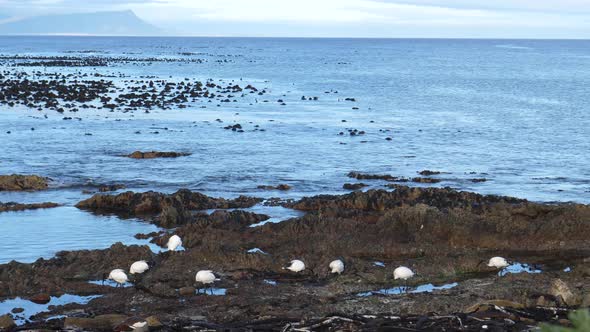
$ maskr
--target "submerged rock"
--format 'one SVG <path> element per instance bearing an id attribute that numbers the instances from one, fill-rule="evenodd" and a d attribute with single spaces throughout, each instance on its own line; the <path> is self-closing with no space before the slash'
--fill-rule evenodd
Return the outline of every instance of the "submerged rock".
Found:
<path id="1" fill-rule="evenodd" d="M 293 188 L 290 185 L 286 184 L 280 184 L 276 186 L 266 185 L 261 185 L 257 187 L 258 189 L 269 190 L 274 190 L 287 191 Z"/>
<path id="2" fill-rule="evenodd" d="M 11 175 L 0 175 L 0 191 L 35 191 L 47 189 L 48 185 L 48 178 L 41 177 L 36 175 L 20 175 L 15 174 Z"/>
<path id="3" fill-rule="evenodd" d="M 346 183 L 343 185 L 343 189 L 350 190 L 359 190 L 363 188 L 369 186 L 363 183 Z"/>
<path id="4" fill-rule="evenodd" d="M 176 158 L 186 156 L 190 156 L 191 154 L 192 153 L 174 152 L 162 152 L 156 151 L 146 152 L 136 151 L 126 156 L 133 159 L 144 159 L 167 158 Z"/>

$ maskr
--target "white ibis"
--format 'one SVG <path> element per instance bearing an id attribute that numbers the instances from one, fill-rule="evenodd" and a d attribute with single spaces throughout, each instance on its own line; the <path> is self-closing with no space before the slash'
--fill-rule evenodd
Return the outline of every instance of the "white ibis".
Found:
<path id="1" fill-rule="evenodd" d="M 167 247 L 169 251 L 175 251 L 178 247 L 182 245 L 182 241 L 180 237 L 178 235 L 174 235 L 170 237 L 167 243 Z"/>
<path id="2" fill-rule="evenodd" d="M 329 264 L 329 268 L 330 268 L 332 274 L 337 274 L 339 275 L 344 272 L 345 266 L 343 261 L 339 259 L 333 261 Z"/>
<path id="3" fill-rule="evenodd" d="M 502 257 L 494 257 L 490 259 L 487 265 L 489 267 L 497 268 L 498 269 L 502 269 L 510 265 L 506 259 Z"/>
<path id="4" fill-rule="evenodd" d="M 208 270 L 202 270 L 197 273 L 195 278 L 196 282 L 200 283 L 204 285 L 210 285 L 219 280 L 212 271 Z M 213 292 L 211 289 L 211 293 L 213 294 Z"/>
<path id="5" fill-rule="evenodd" d="M 410 269 L 406 267 L 402 266 L 400 266 L 394 270 L 394 280 L 400 279 L 403 280 L 407 280 L 413 277 L 414 276 L 414 272 Z"/>
<path id="6" fill-rule="evenodd" d="M 290 265 L 286 267 L 283 267 L 283 269 L 289 270 L 296 273 L 300 272 L 305 270 L 305 263 L 302 261 L 297 259 L 295 260 L 290 261 Z"/>
<path id="7" fill-rule="evenodd" d="M 149 270 L 149 266 L 147 262 L 143 260 L 139 261 L 137 261 L 133 263 L 130 267 L 130 271 L 129 269 L 130 274 L 141 274 Z"/>
<path id="8" fill-rule="evenodd" d="M 414 272 L 410 269 L 406 267 L 402 266 L 399 267 L 395 269 L 393 274 L 394 276 L 394 280 L 400 279 L 405 281 L 413 277 L 414 276 Z M 407 287 L 402 286 L 401 288 L 400 286 L 400 291 L 405 292 L 406 292 L 410 289 Z"/>
<path id="9" fill-rule="evenodd" d="M 109 274 L 108 279 L 111 280 L 115 281 L 117 284 L 122 286 L 124 284 L 129 280 L 127 275 L 124 270 L 120 269 L 113 269 Z"/>

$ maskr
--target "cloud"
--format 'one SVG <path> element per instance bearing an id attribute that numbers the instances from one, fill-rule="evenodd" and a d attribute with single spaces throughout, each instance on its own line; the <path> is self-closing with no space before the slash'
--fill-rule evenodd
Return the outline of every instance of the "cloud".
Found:
<path id="1" fill-rule="evenodd" d="M 311 30 L 316 34 L 339 31 L 343 34 L 358 31 L 372 36 L 401 37 L 400 33 L 424 36 L 463 36 L 494 35 L 495 30 L 500 37 L 516 36 L 547 37 L 565 36 L 578 37 L 590 37 L 590 0 L 496 0 L 492 1 L 486 0 L 120 0 L 0 0 L 0 12 L 16 15 L 24 15 L 53 13 L 132 9 L 142 18 L 173 30 L 197 35 L 207 26 L 224 26 L 223 31 L 234 31 L 233 36 L 246 31 L 262 31 L 270 26 L 290 28 L 295 34 L 308 35 Z"/>

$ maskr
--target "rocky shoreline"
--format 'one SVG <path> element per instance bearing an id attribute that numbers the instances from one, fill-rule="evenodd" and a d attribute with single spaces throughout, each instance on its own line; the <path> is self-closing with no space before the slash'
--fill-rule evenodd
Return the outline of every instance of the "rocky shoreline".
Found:
<path id="1" fill-rule="evenodd" d="M 99 213 L 112 213 L 142 218 L 169 230 L 144 236 L 162 247 L 173 233 L 183 238 L 184 251 L 154 253 L 146 246 L 128 246 L 118 243 L 107 249 L 57 253 L 55 258 L 27 264 L 13 262 L 0 266 L 0 300 L 18 297 L 28 299 L 43 294 L 58 296 L 64 294 L 99 295 L 87 304 L 65 304 L 36 315 L 23 328 L 61 329 L 68 327 L 90 330 L 111 330 L 131 316 L 150 317 L 152 329 L 168 331 L 184 329 L 194 330 L 232 328 L 238 330 L 392 329 L 480 331 L 485 324 L 492 330 L 526 331 L 544 321 L 567 325 L 567 313 L 572 309 L 590 306 L 590 227 L 590 206 L 578 204 L 541 204 L 508 197 L 483 195 L 446 188 L 414 188 L 392 184 L 392 191 L 373 190 L 338 196 L 323 195 L 282 203 L 283 207 L 305 212 L 304 216 L 277 223 L 258 224 L 270 216 L 240 210 L 261 202 L 258 198 L 243 197 L 233 200 L 213 198 L 184 189 L 172 194 L 128 192 L 116 195 L 99 194 L 78 204 L 79 208 Z M 148 260 L 154 264 L 146 274 L 132 277 L 132 287 L 118 288 L 91 282 L 105 279 L 104 274 L 116 268 L 127 269 L 136 260 Z M 198 270 L 214 270 L 220 278 L 209 295 L 201 293 L 194 281 Z M 513 263 L 504 272 L 481 263 L 497 254 L 507 258 Z M 411 267 L 418 274 L 405 283 L 393 279 L 393 270 L 400 265 Z M 303 260 L 308 268 L 299 274 L 283 270 L 284 263 L 296 258 Z M 338 258 L 345 262 L 345 272 L 338 276 L 330 274 L 327 263 Z M 199 212 L 207 209 L 220 210 L 211 214 Z"/>

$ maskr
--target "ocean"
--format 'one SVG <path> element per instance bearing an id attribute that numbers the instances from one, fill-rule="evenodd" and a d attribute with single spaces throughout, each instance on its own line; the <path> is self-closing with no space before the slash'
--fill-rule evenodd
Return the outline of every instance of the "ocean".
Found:
<path id="1" fill-rule="evenodd" d="M 15 259 L 25 262 L 53 256 L 59 250 L 103 248 L 117 241 L 145 243 L 132 237 L 135 233 L 154 231 L 154 226 L 139 221 L 95 216 L 72 207 L 92 194 L 82 192 L 92 184 L 123 184 L 127 190 L 173 192 L 183 187 L 215 197 L 250 196 L 292 198 L 322 194 L 344 194 L 343 184 L 356 181 L 346 176 L 350 171 L 413 178 L 422 170 L 440 171 L 438 184 L 402 183 L 406 185 L 449 187 L 486 194 L 508 195 L 540 202 L 590 202 L 590 41 L 520 40 L 341 39 L 198 38 L 30 37 L 0 37 L 0 55 L 10 60 L 18 56 L 49 57 L 69 56 L 144 59 L 173 59 L 179 61 L 112 61 L 108 67 L 20 67 L 13 60 L 3 61 L 0 71 L 27 72 L 33 77 L 50 73 L 104 75 L 121 84 L 132 79 L 158 79 L 176 82 L 193 79 L 254 86 L 267 92 L 264 96 L 249 94 L 230 102 L 189 101 L 186 108 L 153 109 L 149 112 L 97 109 L 62 114 L 52 110 L 0 105 L 0 174 L 36 174 L 52 178 L 51 190 L 36 192 L 0 192 L 0 202 L 56 202 L 65 206 L 45 211 L 0 213 L 0 233 L 10 235 L 0 243 L 0 264 Z M 174 159 L 136 160 L 120 157 L 137 150 L 180 151 L 193 155 Z M 290 191 L 262 190 L 258 185 L 290 184 Z M 366 189 L 385 188 L 386 181 L 368 181 Z M 224 126 L 240 124 L 244 132 L 225 130 Z M 291 212 L 277 209 L 277 220 Z"/>

